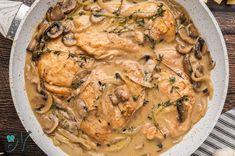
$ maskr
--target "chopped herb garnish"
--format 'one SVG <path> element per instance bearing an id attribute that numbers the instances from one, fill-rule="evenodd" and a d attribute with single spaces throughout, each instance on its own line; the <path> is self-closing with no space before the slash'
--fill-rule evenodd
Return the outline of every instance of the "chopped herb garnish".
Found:
<path id="1" fill-rule="evenodd" d="M 150 102 L 147 100 L 145 98 L 143 104 L 144 106 L 148 104 Z"/>
<path id="2" fill-rule="evenodd" d="M 100 91 L 103 91 L 105 89 L 106 85 L 107 84 L 100 82 L 102 81 L 98 81 L 98 83 L 100 87 Z"/>
<path id="3" fill-rule="evenodd" d="M 158 84 L 154 84 L 154 87 L 153 88 L 157 90 L 158 92 L 159 90 L 159 85 Z"/>
<path id="4" fill-rule="evenodd" d="M 172 86 L 171 91 L 170 89 L 170 93 L 173 93 L 176 89 L 176 91 L 180 89 L 179 88 L 178 86 Z"/>
<path id="5" fill-rule="evenodd" d="M 69 53 L 68 58 L 72 58 L 76 57 L 76 54 L 72 53 Z"/>
<path id="6" fill-rule="evenodd" d="M 151 37 L 149 36 L 151 35 L 145 34 L 144 35 L 145 40 L 149 42 L 150 44 L 150 48 L 154 49 L 156 44 L 156 41 Z"/>
<path id="7" fill-rule="evenodd" d="M 98 17 L 104 16 L 105 15 L 101 12 L 102 10 L 101 9 L 97 9 L 92 11 L 93 16 Z"/>
<path id="8" fill-rule="evenodd" d="M 171 102 L 172 101 L 168 100 L 164 102 L 156 104 L 153 108 L 153 109 L 157 108 L 155 109 L 162 108 L 163 109 L 170 106 L 176 106 L 181 105 L 186 101 L 188 100 L 188 96 L 186 95 L 183 96 L 175 101 Z"/>
<path id="9" fill-rule="evenodd" d="M 176 80 L 176 78 L 175 77 L 169 77 L 169 81 L 172 86 L 175 82 Z"/>
<path id="10" fill-rule="evenodd" d="M 121 79 L 121 75 L 119 73 L 115 73 L 115 79 L 118 79 L 116 80 Z"/>
<path id="11" fill-rule="evenodd" d="M 121 0 L 120 5 L 117 10 L 113 12 L 114 15 L 119 16 L 120 15 L 123 3 L 123 0 Z"/>
<path id="12" fill-rule="evenodd" d="M 169 82 L 172 87 L 170 91 L 171 94 L 172 92 L 173 94 L 174 90 L 179 90 L 180 88 L 179 87 L 174 85 L 175 81 L 176 83 L 176 78 L 174 77 L 169 77 Z"/>
<path id="13" fill-rule="evenodd" d="M 71 16 L 67 16 L 67 20 L 73 20 L 73 17 Z"/>
<path id="14" fill-rule="evenodd" d="M 157 72 L 161 72 L 161 67 L 160 66 L 164 58 L 164 55 L 162 54 L 160 54 L 158 55 L 156 61 L 157 59 L 157 63 L 155 67 L 155 71 Z"/>
<path id="15" fill-rule="evenodd" d="M 80 59 L 83 61 L 87 62 L 88 57 L 87 57 L 84 55 L 80 55 Z"/>
<path id="16" fill-rule="evenodd" d="M 134 101 L 137 101 L 139 97 L 140 96 L 137 96 L 133 95 L 132 97 Z"/>
<path id="17" fill-rule="evenodd" d="M 38 61 L 42 54 L 42 51 L 36 51 L 32 53 L 32 61 Z"/>
<path id="18" fill-rule="evenodd" d="M 81 11 L 77 14 L 80 16 L 86 15 L 85 14 L 85 12 L 83 11 Z"/>
<path id="19" fill-rule="evenodd" d="M 145 20 L 143 19 L 137 19 L 136 22 L 139 26 L 144 27 L 145 27 Z"/>
<path id="20" fill-rule="evenodd" d="M 158 17 L 163 17 L 166 10 L 163 9 L 163 5 L 164 6 L 162 2 L 158 7 L 158 8 L 154 16 L 152 16 L 152 19 L 156 19 Z"/>

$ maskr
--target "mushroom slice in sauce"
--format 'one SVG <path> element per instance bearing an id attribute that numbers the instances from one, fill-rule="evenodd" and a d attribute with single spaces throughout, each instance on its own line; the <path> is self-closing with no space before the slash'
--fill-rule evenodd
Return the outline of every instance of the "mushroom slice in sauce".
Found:
<path id="1" fill-rule="evenodd" d="M 77 1 L 75 0 L 64 0 L 61 5 L 62 5 L 61 10 L 64 12 L 62 13 L 68 14 L 74 10 L 76 9 L 77 5 Z"/>
<path id="2" fill-rule="evenodd" d="M 30 42 L 27 48 L 28 51 L 33 52 L 35 49 L 36 51 L 37 44 L 38 46 L 38 42 L 34 37 Z"/>
<path id="3" fill-rule="evenodd" d="M 49 111 L 53 103 L 53 99 L 51 94 L 49 92 L 45 91 L 41 92 L 44 94 L 41 96 L 44 96 L 45 102 L 45 103 L 41 105 L 43 106 L 39 108 L 35 111 L 38 112 L 36 113 L 43 114 Z"/>
<path id="4" fill-rule="evenodd" d="M 70 47 L 76 45 L 77 41 L 75 38 L 74 34 L 72 33 L 67 33 L 69 34 L 65 34 L 62 38 L 62 42 L 67 46 Z"/>
<path id="5" fill-rule="evenodd" d="M 200 60 L 201 58 L 202 60 L 202 50 L 205 43 L 205 41 L 200 37 L 195 45 L 194 53 L 196 58 Z"/>
<path id="6" fill-rule="evenodd" d="M 49 8 L 49 10 L 47 12 L 47 20 L 50 21 L 59 21 L 64 19 L 65 17 L 65 15 L 63 11 L 62 10 L 61 6 L 58 4 L 56 6 Z"/>
<path id="7" fill-rule="evenodd" d="M 91 22 L 91 23 L 96 24 L 104 20 L 106 18 L 103 16 L 96 16 L 92 14 L 91 16 L 90 14 L 90 18 L 89 18 Z"/>
<path id="8" fill-rule="evenodd" d="M 186 28 L 185 27 L 181 27 L 178 31 L 178 33 L 181 38 L 181 39 L 190 44 L 194 45 L 196 42 L 196 40 L 191 38 L 188 34 Z"/>
<path id="9" fill-rule="evenodd" d="M 185 54 L 190 53 L 193 48 L 193 46 L 191 45 L 186 45 L 186 46 L 178 44 L 176 48 L 178 49 L 176 50 L 182 54 Z"/>
<path id="10" fill-rule="evenodd" d="M 93 149 L 97 148 L 96 147 L 95 143 L 94 143 L 89 140 L 87 140 L 81 137 L 79 137 L 75 135 L 74 135 L 71 133 L 61 128 L 58 128 L 58 132 L 62 135 L 64 136 L 72 142 L 74 143 L 78 143 L 82 145 L 87 149 L 89 150 Z"/>
<path id="11" fill-rule="evenodd" d="M 48 29 L 46 35 L 47 33 L 47 36 L 53 39 L 57 38 L 62 34 L 64 29 L 61 23 L 57 22 L 53 22 L 55 23 L 52 23 Z"/>
<path id="12" fill-rule="evenodd" d="M 41 120 L 43 121 L 43 126 L 42 124 L 44 132 L 47 132 L 45 133 L 49 134 L 53 133 L 58 126 L 59 124 L 59 120 L 55 115 L 51 114 L 48 116 L 44 115 Z"/>

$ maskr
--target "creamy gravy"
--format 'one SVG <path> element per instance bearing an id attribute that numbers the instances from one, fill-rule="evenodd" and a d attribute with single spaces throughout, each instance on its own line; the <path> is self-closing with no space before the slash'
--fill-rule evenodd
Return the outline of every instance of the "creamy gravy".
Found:
<path id="1" fill-rule="evenodd" d="M 179 4 L 171 1 L 113 0 L 106 1 L 100 0 L 95 1 L 65 0 L 48 10 L 46 17 L 39 25 L 27 49 L 25 71 L 27 92 L 33 110 L 45 133 L 53 140 L 54 144 L 70 155 L 89 155 L 93 156 L 100 155 L 114 156 L 123 155 L 137 155 L 144 156 L 159 155 L 181 141 L 183 137 L 191 128 L 197 122 L 206 114 L 208 99 L 213 98 L 213 87 L 210 76 L 211 70 L 216 66 L 211 57 L 206 44 L 193 24 L 189 16 Z"/>

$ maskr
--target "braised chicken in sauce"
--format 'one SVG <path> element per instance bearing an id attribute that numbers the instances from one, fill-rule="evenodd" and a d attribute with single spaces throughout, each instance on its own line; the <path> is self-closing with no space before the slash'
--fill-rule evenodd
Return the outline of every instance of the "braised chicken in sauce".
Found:
<path id="1" fill-rule="evenodd" d="M 43 130 L 52 140 L 55 146 L 58 146 L 69 155 L 110 156 L 128 155 L 145 156 L 152 156 L 159 155 L 167 150 L 180 141 L 184 136 L 206 113 L 208 100 L 213 97 L 213 86 L 211 78 L 211 72 L 215 66 L 206 42 L 202 37 L 185 10 L 176 1 L 166 0 L 62 0 L 54 6 L 50 7 L 45 16 L 38 26 L 27 49 L 27 53 L 25 69 L 25 78 L 28 95 L 32 108 Z"/>

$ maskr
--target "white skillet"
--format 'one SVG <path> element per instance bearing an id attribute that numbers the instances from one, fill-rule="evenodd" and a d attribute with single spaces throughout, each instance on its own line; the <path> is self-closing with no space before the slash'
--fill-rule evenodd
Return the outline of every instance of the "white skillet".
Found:
<path id="1" fill-rule="evenodd" d="M 25 89 L 24 70 L 26 51 L 27 46 L 37 25 L 44 16 L 49 7 L 56 3 L 57 0 L 37 0 L 30 8 L 19 2 L 15 2 L 4 0 L 0 0 L 0 32 L 6 37 L 14 39 L 11 52 L 9 69 L 10 84 L 12 96 L 17 113 L 26 130 L 32 132 L 31 137 L 40 148 L 47 154 L 53 156 L 58 156 L 67 155 L 59 148 L 54 146 L 52 142 L 43 132 L 31 109 Z M 220 29 L 214 17 L 206 5 L 202 1 L 196 0 L 177 0 L 189 13 L 203 37 L 207 42 L 212 55 L 217 64 L 215 69 L 212 74 L 215 90 L 215 94 L 212 101 L 209 102 L 208 110 L 204 118 L 201 119 L 189 132 L 180 143 L 175 146 L 163 154 L 165 156 L 186 156 L 192 154 L 202 143 L 207 137 L 212 130 L 218 119 L 223 107 L 227 93 L 229 74 L 229 68 L 227 51 L 224 39 Z"/>

